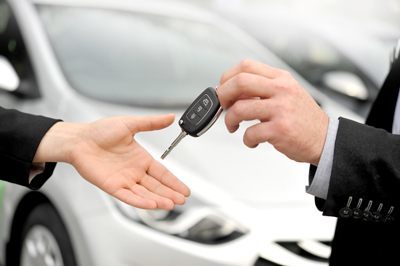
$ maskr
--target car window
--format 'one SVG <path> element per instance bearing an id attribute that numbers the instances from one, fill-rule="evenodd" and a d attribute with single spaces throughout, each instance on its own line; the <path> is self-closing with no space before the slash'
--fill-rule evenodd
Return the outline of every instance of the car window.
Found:
<path id="1" fill-rule="evenodd" d="M 15 17 L 12 12 L 12 10 L 6 2 L 0 0 L 0 54 L 8 59 L 18 75 L 21 81 L 20 86 L 17 91 L 13 92 L 16 96 L 21 96 L 33 98 L 39 97 L 39 92 L 31 61 L 22 36 L 20 28 Z"/>
<path id="2" fill-rule="evenodd" d="M 0 1 L 0 33 L 4 32 L 7 25 L 8 19 L 9 21 L 9 16 L 10 12 L 8 7 L 6 3 L 4 1 Z"/>
<path id="3" fill-rule="evenodd" d="M 200 92 L 206 86 L 214 86 L 218 84 L 221 73 L 244 58 L 260 59 L 260 55 L 247 46 L 244 41 L 216 25 L 171 16 L 91 8 L 56 6 L 46 5 L 37 7 L 40 15 L 59 63 L 67 79 L 73 88 L 86 95 L 101 100 L 119 103 L 161 107 L 169 106 L 173 107 L 186 106 L 192 99 L 195 94 Z"/>

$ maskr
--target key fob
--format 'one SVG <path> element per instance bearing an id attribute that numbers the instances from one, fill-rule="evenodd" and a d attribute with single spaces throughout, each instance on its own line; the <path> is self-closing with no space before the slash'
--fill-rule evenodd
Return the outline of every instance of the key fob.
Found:
<path id="1" fill-rule="evenodd" d="M 205 133 L 215 122 L 221 113 L 222 109 L 215 89 L 211 87 L 209 87 L 202 92 L 193 102 L 187 109 L 182 116 L 178 122 L 180 127 L 189 135 L 194 137 L 198 137 Z"/>
<path id="2" fill-rule="evenodd" d="M 172 151 L 187 134 L 194 137 L 198 137 L 205 133 L 216 121 L 222 112 L 222 108 L 218 99 L 217 94 L 215 88 L 209 87 L 202 92 L 193 102 L 186 110 L 180 119 L 178 123 L 181 128 L 181 132 L 178 136 L 172 143 L 165 151 L 161 156 L 161 159 L 165 159 L 168 154 Z"/>

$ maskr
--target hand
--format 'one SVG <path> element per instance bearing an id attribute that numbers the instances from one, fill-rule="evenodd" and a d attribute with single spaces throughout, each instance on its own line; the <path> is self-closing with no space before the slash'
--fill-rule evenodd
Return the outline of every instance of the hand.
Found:
<path id="1" fill-rule="evenodd" d="M 157 161 L 142 147 L 137 143 L 133 137 L 137 132 L 162 129 L 171 124 L 175 118 L 172 114 L 163 116 L 154 116 L 140 117 L 130 116 L 106 118 L 87 124 L 80 124 L 60 122 L 55 124 L 46 134 L 41 142 L 34 158 L 34 162 L 62 161 L 72 164 L 81 176 L 104 191 L 124 202 L 133 206 L 146 209 L 172 209 L 175 204 L 184 204 L 186 198 L 190 193 L 189 189 L 161 164 Z"/>
<path id="2" fill-rule="evenodd" d="M 329 120 L 327 116 L 308 93 L 302 87 L 287 71 L 277 69 L 255 61 L 245 60 L 225 73 L 222 77 L 218 89 L 218 94 L 222 107 L 227 110 L 225 121 L 228 130 L 232 133 L 236 131 L 242 121 L 259 120 L 260 122 L 246 129 L 243 139 L 246 146 L 253 148 L 264 142 L 269 142 L 278 150 L 291 159 L 301 162 L 307 162 L 317 165 L 319 161 L 324 146 Z"/>

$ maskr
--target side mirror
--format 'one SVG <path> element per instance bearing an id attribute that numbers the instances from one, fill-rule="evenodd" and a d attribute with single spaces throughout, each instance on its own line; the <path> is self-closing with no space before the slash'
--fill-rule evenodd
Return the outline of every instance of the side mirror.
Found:
<path id="1" fill-rule="evenodd" d="M 352 73 L 343 71 L 331 71 L 333 72 L 328 72 L 323 75 L 322 80 L 323 85 L 328 88 L 332 90 L 340 93 L 349 97 L 354 98 L 361 101 L 367 101 L 369 98 L 369 93 L 367 88 L 363 81 L 356 75 Z"/>
<path id="2" fill-rule="evenodd" d="M 3 56 L 0 55 L 0 90 L 2 90 L 12 92 L 17 90 L 20 84 L 20 80 L 18 76 L 10 62 L 9 63 L 8 59 Z"/>

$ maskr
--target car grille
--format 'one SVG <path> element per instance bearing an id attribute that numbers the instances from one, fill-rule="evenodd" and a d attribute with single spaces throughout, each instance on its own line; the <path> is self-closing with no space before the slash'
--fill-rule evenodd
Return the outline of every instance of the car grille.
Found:
<path id="1" fill-rule="evenodd" d="M 277 264 L 268 260 L 261 258 L 259 258 L 254 265 L 257 266 L 281 266 L 281 264 Z"/>
<path id="2" fill-rule="evenodd" d="M 283 248 L 285 252 L 291 252 L 286 254 L 291 255 L 292 258 L 297 258 L 295 265 L 290 263 L 282 264 L 285 259 L 280 259 L 276 256 L 272 255 L 273 251 L 271 251 L 271 256 L 269 256 L 268 252 L 263 252 L 263 255 L 258 258 L 254 265 L 257 266 L 302 266 L 301 261 L 305 265 L 309 265 L 310 262 L 315 263 L 318 265 L 328 265 L 329 256 L 330 252 L 331 241 L 303 240 L 300 241 L 279 241 L 275 242 L 276 246 Z"/>

